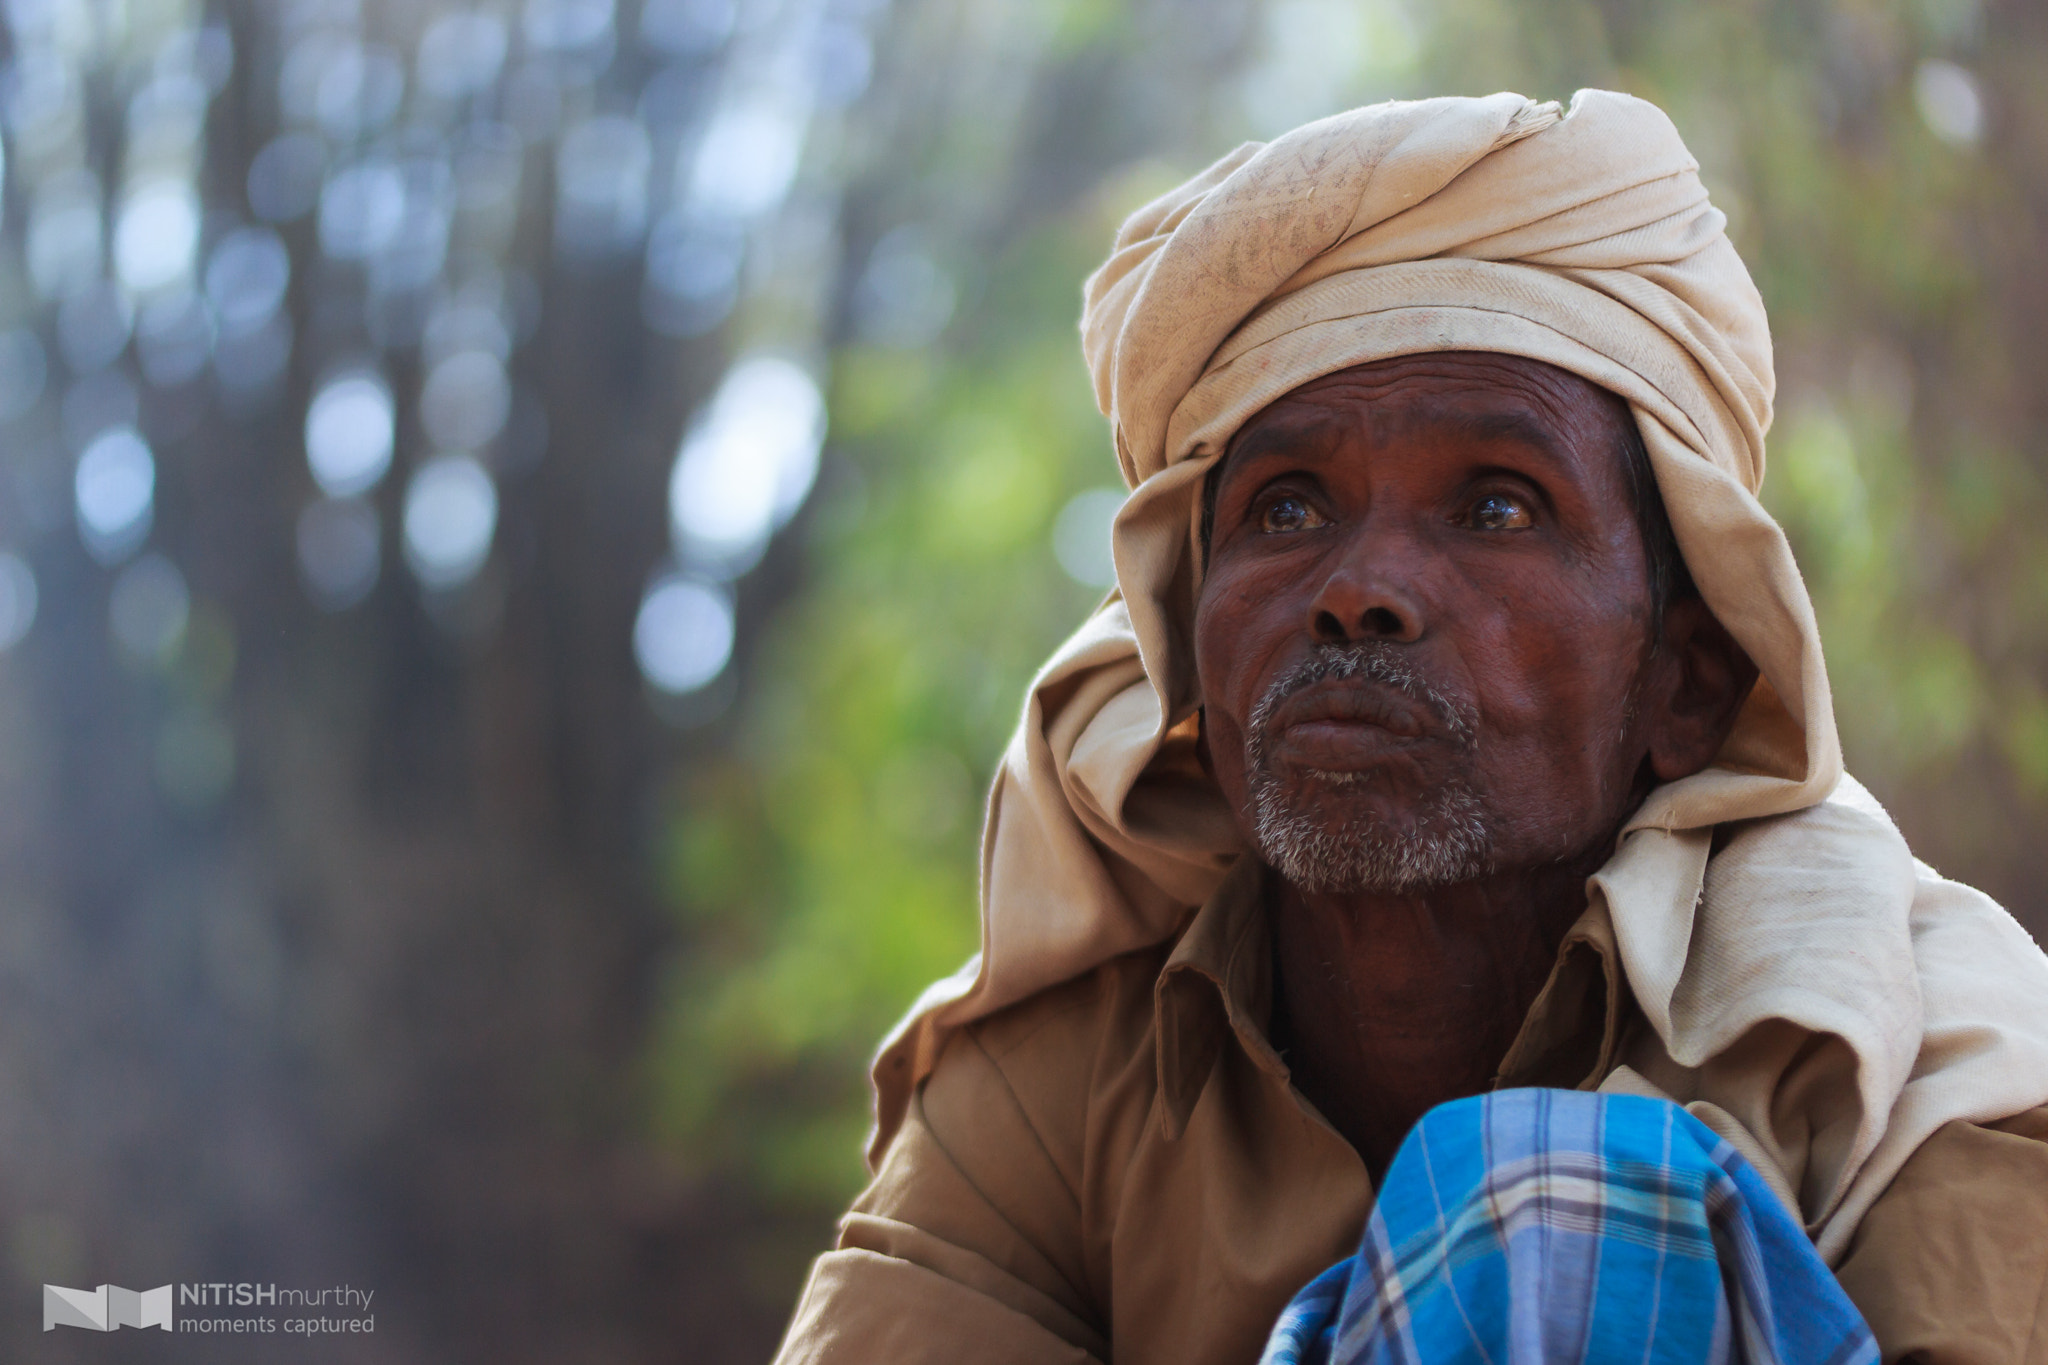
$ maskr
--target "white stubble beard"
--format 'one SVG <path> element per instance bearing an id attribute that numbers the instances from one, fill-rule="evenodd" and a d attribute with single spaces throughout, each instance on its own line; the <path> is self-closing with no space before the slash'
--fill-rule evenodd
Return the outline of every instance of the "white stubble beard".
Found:
<path id="1" fill-rule="evenodd" d="M 1479 879 L 1491 872 L 1492 834 L 1480 798 L 1465 781 L 1455 780 L 1430 790 L 1409 829 L 1394 829 L 1370 812 L 1349 814 L 1336 824 L 1293 803 L 1290 791 L 1271 770 L 1269 728 L 1278 705 L 1300 690 L 1325 679 L 1362 679 L 1387 686 L 1430 708 L 1451 735 L 1469 749 L 1475 742 L 1474 716 L 1421 678 L 1387 643 L 1367 642 L 1348 646 L 1324 645 L 1305 662 L 1274 680 L 1252 710 L 1246 726 L 1246 751 L 1255 844 L 1268 863 L 1293 884 L 1307 891 L 1400 894 Z M 1333 788 L 1359 785 L 1369 778 L 1357 772 L 1312 770 L 1309 779 Z"/>

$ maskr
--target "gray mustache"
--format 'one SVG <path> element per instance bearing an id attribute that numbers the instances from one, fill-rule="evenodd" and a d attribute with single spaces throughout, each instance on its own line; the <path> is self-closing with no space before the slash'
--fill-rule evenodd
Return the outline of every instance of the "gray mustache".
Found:
<path id="1" fill-rule="evenodd" d="M 1326 644 L 1271 682 L 1248 718 L 1247 732 L 1260 760 L 1268 746 L 1271 718 L 1280 705 L 1297 693 L 1324 681 L 1358 680 L 1383 685 L 1426 707 L 1461 745 L 1470 750 L 1476 743 L 1477 710 L 1446 695 L 1405 658 L 1397 645 L 1385 641 L 1372 640 L 1349 644 Z"/>

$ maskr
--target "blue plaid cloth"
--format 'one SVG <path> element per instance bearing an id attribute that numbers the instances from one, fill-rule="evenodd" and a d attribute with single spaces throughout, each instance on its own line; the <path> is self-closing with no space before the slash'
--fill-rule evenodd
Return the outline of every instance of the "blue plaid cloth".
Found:
<path id="1" fill-rule="evenodd" d="M 1878 1365 L 1879 1353 L 1866 1325 L 1777 1197 L 1726 1142 L 1678 1107 L 1656 1099 L 1520 1088 L 1446 1104 L 1423 1116 L 1392 1162 L 1356 1255 L 1328 1269 L 1301 1291 L 1282 1314 L 1261 1365 L 1620 1365 Z"/>

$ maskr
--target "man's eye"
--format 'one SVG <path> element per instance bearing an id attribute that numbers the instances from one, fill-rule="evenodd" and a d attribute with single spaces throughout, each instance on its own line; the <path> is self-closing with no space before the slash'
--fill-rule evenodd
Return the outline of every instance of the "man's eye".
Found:
<path id="1" fill-rule="evenodd" d="M 1267 504 L 1260 517 L 1260 530 L 1269 533 L 1286 533 L 1316 528 L 1325 524 L 1325 519 L 1300 498 L 1295 496 L 1282 496 Z"/>
<path id="2" fill-rule="evenodd" d="M 1503 494 L 1488 494 L 1473 507 L 1469 522 L 1478 529 L 1491 530 L 1525 529 L 1533 524 L 1533 518 L 1527 507 L 1514 497 Z"/>

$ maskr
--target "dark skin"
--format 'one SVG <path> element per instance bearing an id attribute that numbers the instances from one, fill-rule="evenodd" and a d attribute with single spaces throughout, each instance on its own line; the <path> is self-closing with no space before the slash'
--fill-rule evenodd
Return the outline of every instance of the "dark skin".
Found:
<path id="1" fill-rule="evenodd" d="M 1270 920 L 1294 1082 L 1380 1175 L 1413 1122 L 1437 1103 L 1487 1090 L 1584 902 L 1584 880 L 1611 856 L 1620 826 L 1654 785 L 1699 772 L 1719 750 L 1757 674 L 1746 655 L 1695 596 L 1672 601 L 1655 622 L 1647 561 L 1619 450 L 1627 408 L 1609 392 L 1544 363 L 1499 354 L 1443 352 L 1379 361 L 1315 380 L 1280 399 L 1239 430 L 1217 480 L 1213 534 L 1194 627 L 1205 763 L 1252 836 L 1247 720 L 1274 682 L 1323 645 L 1380 639 L 1472 723 L 1466 735 L 1434 708 L 1377 681 L 1327 679 L 1289 697 L 1266 726 L 1267 769 L 1297 807 L 1333 828 L 1365 819 L 1396 834 L 1414 829 L 1440 784 L 1461 784 L 1476 796 L 1487 829 L 1490 871 L 1469 881 L 1407 889 L 1307 889 L 1275 874 Z"/>

